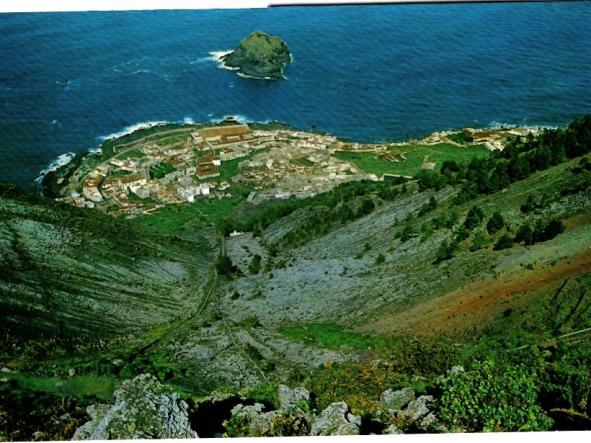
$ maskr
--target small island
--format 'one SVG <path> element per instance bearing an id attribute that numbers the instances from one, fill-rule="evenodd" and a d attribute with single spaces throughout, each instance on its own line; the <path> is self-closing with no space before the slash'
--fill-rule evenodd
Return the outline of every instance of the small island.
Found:
<path id="1" fill-rule="evenodd" d="M 292 60 L 291 54 L 286 43 L 277 36 L 270 35 L 261 31 L 255 31 L 239 43 L 235 50 L 220 57 L 224 67 L 237 70 L 241 75 L 252 78 L 271 80 L 279 80 L 284 79 L 283 70 Z"/>

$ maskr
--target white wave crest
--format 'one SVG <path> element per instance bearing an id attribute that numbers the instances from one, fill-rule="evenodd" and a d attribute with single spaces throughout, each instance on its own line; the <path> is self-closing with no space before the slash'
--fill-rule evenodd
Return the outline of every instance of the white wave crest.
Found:
<path id="1" fill-rule="evenodd" d="M 69 153 L 62 154 L 48 164 L 46 168 L 40 171 L 39 175 L 34 181 L 39 184 L 48 173 L 53 172 L 72 161 L 76 154 L 72 152 L 67 152 Z"/>
<path id="2" fill-rule="evenodd" d="M 212 123 L 220 123 L 226 120 L 231 119 L 232 119 L 240 123 L 250 123 L 254 122 L 254 120 L 246 116 L 238 114 L 234 115 L 225 115 L 220 118 L 211 118 L 210 121 Z"/>
<path id="3" fill-rule="evenodd" d="M 167 121 L 146 121 L 148 122 L 143 122 L 132 125 L 126 127 L 120 131 L 110 134 L 98 137 L 99 140 L 104 141 L 122 137 L 129 134 L 141 129 L 145 129 L 153 127 L 159 125 L 167 124 Z"/>
<path id="4" fill-rule="evenodd" d="M 209 52 L 210 56 L 208 59 L 217 63 L 218 68 L 223 69 L 231 70 L 234 71 L 239 69 L 239 68 L 227 66 L 224 62 L 223 59 L 224 56 L 229 54 L 233 51 L 232 50 L 229 50 L 225 51 L 213 51 Z"/>

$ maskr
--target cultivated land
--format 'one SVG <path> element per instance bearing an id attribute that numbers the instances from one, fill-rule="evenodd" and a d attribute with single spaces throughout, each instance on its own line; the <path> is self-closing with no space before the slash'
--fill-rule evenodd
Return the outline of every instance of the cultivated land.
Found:
<path id="1" fill-rule="evenodd" d="M 105 143 L 102 155 L 88 157 L 50 177 L 45 189 L 63 192 L 56 202 L 2 186 L 0 196 L 0 265 L 0 307 L 7 313 L 2 332 L 3 436 L 24 439 L 34 436 L 71 438 L 75 428 L 90 419 L 83 407 L 96 402 L 112 403 L 111 394 L 124 381 L 148 372 L 187 400 L 194 428 L 199 435 L 308 435 L 321 424 L 320 412 L 340 401 L 361 420 L 331 433 L 431 432 L 501 430 L 590 429 L 591 244 L 591 118 L 585 118 L 565 129 L 532 133 L 522 129 L 449 131 L 406 143 L 358 144 L 278 126 L 160 127 Z M 105 180 L 146 172 L 144 187 L 156 186 L 182 200 L 145 202 L 128 185 L 117 185 L 118 194 L 103 193 Z M 151 165 L 185 171 L 202 158 L 213 159 L 208 171 L 220 175 L 201 179 L 185 172 L 166 184 L 150 173 Z M 301 412 L 281 410 L 278 386 L 305 386 L 316 398 L 300 404 Z M 72 207 L 71 191 L 83 195 L 87 178 L 102 168 L 105 174 L 95 186 L 102 198 L 93 209 Z M 428 408 L 416 417 L 411 413 L 418 404 L 392 411 L 384 392 L 410 388 Z M 273 417 L 255 411 L 248 419 L 231 409 L 256 402 L 264 404 Z M 200 188 L 210 182 L 210 194 L 183 200 L 178 189 Z M 225 132 L 241 130 L 235 146 L 223 139 Z M 124 172 L 113 160 L 135 163 L 137 170 Z M 336 168 L 334 177 L 319 181 L 327 167 Z M 204 147 L 219 135 L 223 146 Z M 241 158 L 221 158 L 243 148 Z M 174 164 L 180 152 L 190 165 Z M 338 180 L 340 168 L 351 171 Z M 150 212 L 148 205 L 163 206 Z"/>

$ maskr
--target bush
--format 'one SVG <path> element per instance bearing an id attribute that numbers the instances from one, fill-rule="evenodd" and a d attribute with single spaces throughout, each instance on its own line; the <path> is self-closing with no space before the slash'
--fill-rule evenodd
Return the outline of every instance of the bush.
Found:
<path id="1" fill-rule="evenodd" d="M 468 211 L 466 218 L 464 222 L 464 227 L 469 230 L 471 230 L 480 225 L 484 218 L 483 211 L 479 207 L 475 206 Z"/>
<path id="2" fill-rule="evenodd" d="M 526 246 L 535 243 L 534 231 L 527 222 L 526 224 L 521 225 L 516 234 L 514 240 L 515 243 L 519 243 L 523 242 Z"/>
<path id="3" fill-rule="evenodd" d="M 489 239 L 484 232 L 480 231 L 474 236 L 470 250 L 474 251 L 485 248 L 489 246 Z"/>
<path id="4" fill-rule="evenodd" d="M 536 381 L 538 375 L 536 370 L 522 364 L 518 365 L 506 362 L 493 356 L 481 362 L 477 361 L 467 372 L 453 375 L 443 384 L 438 417 L 453 431 L 481 432 L 500 431 L 541 431 L 551 429 L 552 421 L 537 404 L 539 391 Z"/>
<path id="5" fill-rule="evenodd" d="M 495 244 L 493 248 L 495 250 L 502 250 L 511 248 L 513 245 L 513 240 L 507 235 L 502 235 Z"/>
<path id="6" fill-rule="evenodd" d="M 356 213 L 356 217 L 360 218 L 371 213 L 374 210 L 375 206 L 374 202 L 369 198 L 364 198 L 361 204 Z"/>
<path id="7" fill-rule="evenodd" d="M 254 275 L 259 273 L 261 268 L 261 262 L 262 258 L 259 254 L 255 254 L 252 259 L 249 265 L 249 273 Z"/>
<path id="8" fill-rule="evenodd" d="M 375 264 L 378 265 L 383 264 L 385 261 L 385 257 L 384 255 L 380 253 L 376 258 Z"/>
<path id="9" fill-rule="evenodd" d="M 564 232 L 565 226 L 562 221 L 553 219 L 545 226 L 538 236 L 540 241 L 546 241 L 551 239 Z"/>
<path id="10" fill-rule="evenodd" d="M 455 251 L 457 250 L 458 244 L 456 240 L 449 241 L 445 240 L 440 246 L 436 254 L 436 259 L 434 263 L 436 264 L 441 262 L 452 258 Z"/>
<path id="11" fill-rule="evenodd" d="M 419 209 L 418 215 L 421 216 L 428 213 L 429 212 L 433 211 L 437 206 L 437 201 L 434 196 L 431 196 L 428 202 Z"/>
<path id="12" fill-rule="evenodd" d="M 505 221 L 501 214 L 498 212 L 494 212 L 491 216 L 487 223 L 486 227 L 489 234 L 492 234 L 504 228 L 505 226 Z"/>
<path id="13" fill-rule="evenodd" d="M 238 270 L 236 266 L 233 265 L 229 257 L 225 255 L 220 255 L 217 259 L 215 263 L 215 267 L 218 274 L 224 276 L 230 275 L 234 273 Z"/>

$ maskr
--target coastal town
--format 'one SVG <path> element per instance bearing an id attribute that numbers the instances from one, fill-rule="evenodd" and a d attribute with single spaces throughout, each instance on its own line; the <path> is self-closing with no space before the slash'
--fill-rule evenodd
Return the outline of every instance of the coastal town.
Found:
<path id="1" fill-rule="evenodd" d="M 271 199 L 304 198 L 328 191 L 341 183 L 363 180 L 384 180 L 390 176 L 413 177 L 409 175 L 383 172 L 406 163 L 411 143 L 366 144 L 342 141 L 333 136 L 284 128 L 252 128 L 248 125 L 231 121 L 221 125 L 197 128 L 183 132 L 183 137 L 171 142 L 166 138 L 142 138 L 137 142 L 114 147 L 112 156 L 98 163 L 89 171 L 82 168 L 68 181 L 67 194 L 58 199 L 74 206 L 94 208 L 113 215 L 120 215 L 130 218 L 150 214 L 168 205 L 184 205 L 207 199 L 230 199 L 239 191 L 249 203 L 257 204 Z M 445 146 L 466 152 L 475 146 L 488 150 L 502 149 L 507 135 L 524 135 L 534 130 L 512 129 L 489 131 L 466 129 L 460 132 L 448 131 L 435 133 L 420 141 L 421 146 Z M 439 164 L 426 154 L 420 162 L 420 169 L 435 169 Z M 377 164 L 378 168 L 365 167 L 364 159 Z"/>

